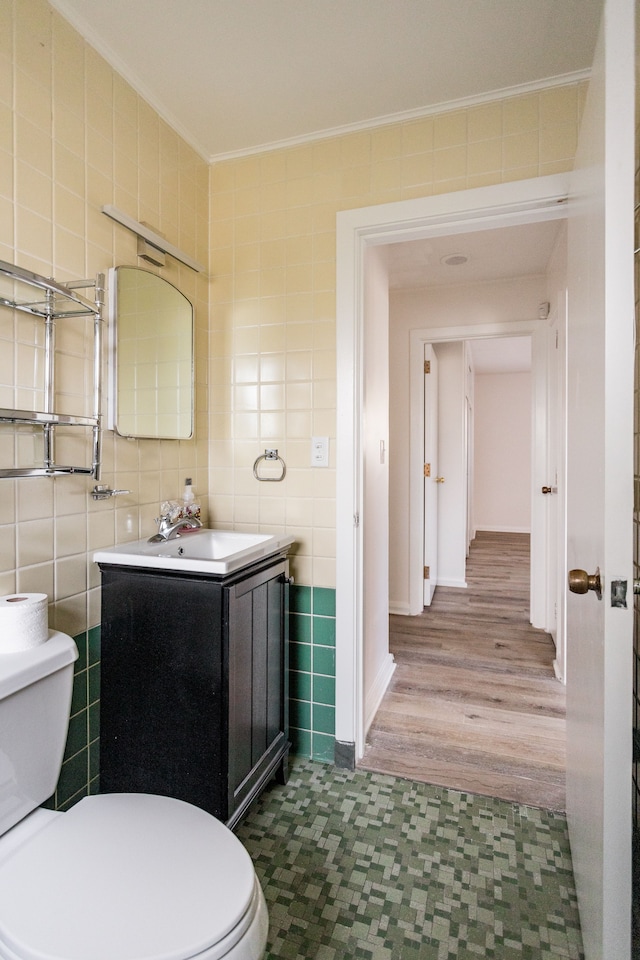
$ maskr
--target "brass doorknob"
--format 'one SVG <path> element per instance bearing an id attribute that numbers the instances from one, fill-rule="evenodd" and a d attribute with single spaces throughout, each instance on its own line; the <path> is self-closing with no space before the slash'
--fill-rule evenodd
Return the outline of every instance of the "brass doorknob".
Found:
<path id="1" fill-rule="evenodd" d="M 599 567 L 594 575 L 588 575 L 585 570 L 575 569 L 569 571 L 568 578 L 569 588 L 571 592 L 578 594 L 585 594 L 589 591 L 594 591 L 600 601 L 602 598 L 602 586 Z"/>
<path id="2" fill-rule="evenodd" d="M 548 486 L 542 486 L 541 490 L 542 494 L 550 494 L 553 492 L 552 487 Z"/>
<path id="3" fill-rule="evenodd" d="M 435 479 L 436 483 L 437 483 L 441 484 L 445 482 L 445 478 L 443 477 L 436 477 Z"/>

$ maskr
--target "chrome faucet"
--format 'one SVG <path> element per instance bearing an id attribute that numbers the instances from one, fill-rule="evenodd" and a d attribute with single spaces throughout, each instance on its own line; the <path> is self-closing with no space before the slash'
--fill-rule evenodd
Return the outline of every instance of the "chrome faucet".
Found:
<path id="1" fill-rule="evenodd" d="M 158 532 L 147 540 L 151 543 L 163 542 L 180 537 L 180 530 L 189 529 L 197 529 L 202 527 L 201 521 L 195 517 L 183 517 L 171 523 L 168 516 L 163 516 L 155 519 L 158 525 Z"/>

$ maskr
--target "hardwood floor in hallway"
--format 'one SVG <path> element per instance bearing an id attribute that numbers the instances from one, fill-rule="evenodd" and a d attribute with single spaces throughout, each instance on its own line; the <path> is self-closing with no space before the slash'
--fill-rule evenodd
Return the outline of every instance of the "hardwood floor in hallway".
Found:
<path id="1" fill-rule="evenodd" d="M 565 810 L 565 687 L 553 675 L 554 645 L 551 636 L 529 624 L 529 535 L 483 532 L 473 541 L 467 565 L 467 589 L 437 587 L 431 606 L 417 617 L 390 616 L 390 648 L 398 666 L 367 736 L 367 746 L 360 768 L 558 811 Z"/>

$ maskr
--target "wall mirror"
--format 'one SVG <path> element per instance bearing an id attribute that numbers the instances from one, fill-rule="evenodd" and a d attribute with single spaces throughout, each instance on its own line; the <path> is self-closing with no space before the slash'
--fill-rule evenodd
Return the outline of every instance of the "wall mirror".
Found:
<path id="1" fill-rule="evenodd" d="M 109 276 L 109 428 L 126 437 L 180 439 L 189 439 L 193 434 L 193 308 L 191 302 L 172 284 L 160 276 L 137 267 L 122 266 L 110 269 Z"/>

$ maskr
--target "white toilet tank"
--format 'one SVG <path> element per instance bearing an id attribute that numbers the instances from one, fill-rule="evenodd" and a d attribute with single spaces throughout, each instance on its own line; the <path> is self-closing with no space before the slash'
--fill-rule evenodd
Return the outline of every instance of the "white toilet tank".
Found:
<path id="1" fill-rule="evenodd" d="M 74 642 L 68 635 L 50 630 L 48 641 L 36 647 L 16 653 L 0 654 L 0 836 L 50 797 L 55 790 L 62 763 L 68 727 L 73 681 L 73 665 L 79 654 Z"/>

